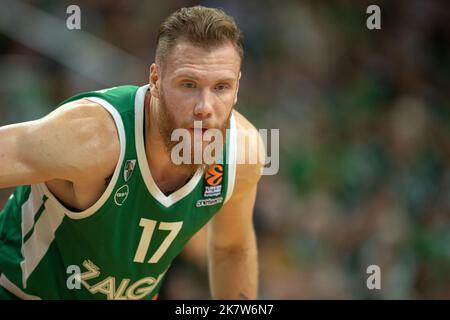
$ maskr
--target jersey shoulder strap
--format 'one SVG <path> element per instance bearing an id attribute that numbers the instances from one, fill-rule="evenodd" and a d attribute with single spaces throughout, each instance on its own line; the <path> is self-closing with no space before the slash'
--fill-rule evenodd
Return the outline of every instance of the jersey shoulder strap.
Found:
<path id="1" fill-rule="evenodd" d="M 130 111 L 134 112 L 135 101 L 135 97 L 138 87 L 131 85 L 124 85 L 105 89 L 96 91 L 84 92 L 80 93 L 69 98 L 60 103 L 58 107 L 67 103 L 85 98 L 99 98 L 105 100 L 113 106 L 120 113 Z"/>

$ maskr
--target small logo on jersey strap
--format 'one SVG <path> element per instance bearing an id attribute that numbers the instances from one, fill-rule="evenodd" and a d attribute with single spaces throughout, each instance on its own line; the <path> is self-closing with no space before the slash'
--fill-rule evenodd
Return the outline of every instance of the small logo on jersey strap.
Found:
<path id="1" fill-rule="evenodd" d="M 217 164 L 208 168 L 206 172 L 205 173 L 205 184 L 203 196 L 206 197 L 213 197 L 218 196 L 220 195 L 222 190 L 222 186 L 221 182 L 223 181 L 223 166 L 219 164 Z"/>
<path id="2" fill-rule="evenodd" d="M 216 164 L 211 166 L 207 169 L 207 170 L 205 174 L 205 179 L 208 185 L 211 186 L 216 186 L 220 184 L 222 182 L 223 178 L 223 166 L 220 164 Z"/>
<path id="3" fill-rule="evenodd" d="M 126 161 L 124 170 L 123 175 L 125 182 L 127 182 L 130 178 L 133 172 L 135 167 L 136 161 L 135 159 L 131 160 L 128 160 Z"/>
<path id="4" fill-rule="evenodd" d="M 219 198 L 206 199 L 202 199 L 197 201 L 196 206 L 196 207 L 209 206 L 210 206 L 224 202 L 223 201 L 223 197 L 217 197 Z"/>
<path id="5" fill-rule="evenodd" d="M 219 186 L 205 186 L 205 188 L 203 196 L 206 197 L 215 197 L 220 195 L 222 190 L 222 185 L 217 185 Z"/>
<path id="6" fill-rule="evenodd" d="M 129 193 L 129 189 L 128 185 L 125 185 L 121 187 L 116 191 L 114 198 L 115 203 L 119 206 L 123 205 L 127 198 Z"/>

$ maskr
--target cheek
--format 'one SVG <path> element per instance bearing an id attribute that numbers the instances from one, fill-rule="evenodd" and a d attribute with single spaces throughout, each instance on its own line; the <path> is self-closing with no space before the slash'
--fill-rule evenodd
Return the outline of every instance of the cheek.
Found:
<path id="1" fill-rule="evenodd" d="M 222 117 L 226 117 L 231 111 L 235 103 L 235 96 L 234 92 L 229 92 L 231 93 L 228 93 L 218 97 L 219 105 L 218 112 L 216 113 Z"/>
<path id="2" fill-rule="evenodd" d="M 219 99 L 224 106 L 229 109 L 233 107 L 235 99 L 236 96 L 234 91 L 230 91 L 226 93 L 220 96 L 219 95 Z"/>
<path id="3" fill-rule="evenodd" d="M 166 103 L 170 109 L 171 113 L 175 115 L 173 116 L 178 116 L 179 114 L 183 114 L 187 113 L 192 109 L 192 105 L 196 104 L 195 103 L 193 97 L 185 94 L 177 90 L 170 90 L 172 91 L 166 92 L 165 97 Z"/>

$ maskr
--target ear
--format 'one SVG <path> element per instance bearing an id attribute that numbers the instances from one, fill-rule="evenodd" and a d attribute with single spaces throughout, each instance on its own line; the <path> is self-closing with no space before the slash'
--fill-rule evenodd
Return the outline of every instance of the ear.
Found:
<path id="1" fill-rule="evenodd" d="M 158 67 L 154 62 L 150 67 L 149 83 L 150 87 L 150 92 L 153 97 L 158 98 L 159 98 L 159 88 L 160 78 L 159 69 Z"/>
<path id="2" fill-rule="evenodd" d="M 235 104 L 237 103 L 238 97 L 237 98 L 239 89 L 239 83 L 242 75 L 240 71 L 239 73 L 239 77 L 238 78 L 236 90 L 235 94 L 234 103 Z"/>

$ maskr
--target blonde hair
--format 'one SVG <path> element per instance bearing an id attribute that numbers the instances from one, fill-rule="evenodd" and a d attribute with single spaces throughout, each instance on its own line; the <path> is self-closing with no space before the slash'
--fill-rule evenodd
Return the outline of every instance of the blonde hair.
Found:
<path id="1" fill-rule="evenodd" d="M 172 48 L 176 45 L 178 40 L 186 40 L 198 46 L 208 48 L 223 44 L 227 42 L 231 42 L 237 51 L 242 61 L 244 54 L 242 44 L 242 40 L 243 36 L 241 31 L 237 26 L 233 18 L 220 9 L 201 6 L 195 6 L 193 7 L 183 8 L 179 9 L 166 18 L 161 25 L 158 33 L 155 59 L 157 64 L 161 65 L 163 58 L 167 56 Z"/>

